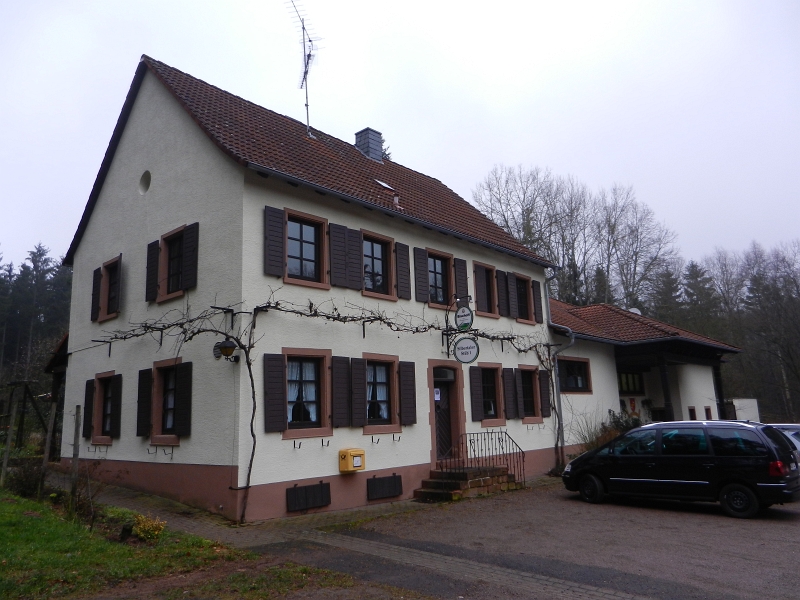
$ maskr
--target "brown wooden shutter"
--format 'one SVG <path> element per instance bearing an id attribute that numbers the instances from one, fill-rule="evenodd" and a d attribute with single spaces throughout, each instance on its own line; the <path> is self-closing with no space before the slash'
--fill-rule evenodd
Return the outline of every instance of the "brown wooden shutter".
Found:
<path id="1" fill-rule="evenodd" d="M 364 285 L 363 254 L 363 236 L 360 230 L 347 229 L 346 259 L 347 265 L 347 287 L 354 290 L 362 290 Z"/>
<path id="2" fill-rule="evenodd" d="M 541 368 L 538 372 L 540 399 L 540 407 L 541 411 L 540 413 L 542 417 L 551 417 L 550 386 L 550 372 Z"/>
<path id="3" fill-rule="evenodd" d="M 118 374 L 111 377 L 110 386 L 111 384 L 111 419 L 110 436 L 113 438 L 119 438 L 121 434 L 121 415 L 122 409 L 121 405 L 122 395 L 122 375 Z"/>
<path id="4" fill-rule="evenodd" d="M 284 248 L 285 240 L 285 218 L 283 210 L 265 205 L 264 220 L 264 271 L 265 275 L 281 277 L 284 275 L 285 265 L 285 252 Z"/>
<path id="5" fill-rule="evenodd" d="M 506 419 L 516 419 L 520 417 L 518 409 L 516 387 L 514 373 L 514 369 L 510 368 L 503 368 L 502 371 L 503 386 L 505 413 Z"/>
<path id="6" fill-rule="evenodd" d="M 416 404 L 415 362 L 410 362 L 400 361 L 399 365 L 400 421 L 401 425 L 411 425 L 417 423 Z"/>
<path id="7" fill-rule="evenodd" d="M 515 387 L 517 404 L 517 409 L 519 418 L 525 417 L 524 398 L 522 376 L 522 369 L 515 369 L 514 372 Z"/>
<path id="8" fill-rule="evenodd" d="M 102 280 L 102 268 L 98 268 L 93 271 L 91 302 L 91 321 L 97 321 L 99 317 L 100 307 L 101 284 Z"/>
<path id="9" fill-rule="evenodd" d="M 137 415 L 136 436 L 141 437 L 149 437 L 151 430 L 152 390 L 152 385 L 153 369 L 145 369 L 139 371 L 138 382 Z"/>
<path id="10" fill-rule="evenodd" d="M 429 282 L 428 259 L 428 254 L 426 250 L 421 248 L 414 248 L 415 292 L 415 299 L 419 302 L 429 302 Z"/>
<path id="11" fill-rule="evenodd" d="M 82 434 L 85 439 L 89 439 L 92 437 L 93 419 L 94 400 L 95 392 L 95 379 L 91 379 L 86 381 L 85 386 L 85 393 L 83 413 L 83 424 Z"/>
<path id="12" fill-rule="evenodd" d="M 459 299 L 457 303 L 457 308 L 470 306 L 467 298 L 469 295 L 467 269 L 467 264 L 465 260 L 457 258 L 454 258 L 453 263 L 454 269 L 456 294 Z"/>
<path id="13" fill-rule="evenodd" d="M 159 277 L 159 265 L 160 243 L 158 240 L 148 244 L 147 249 L 146 274 L 146 286 L 145 301 L 155 301 L 158 295 Z"/>
<path id="14" fill-rule="evenodd" d="M 396 273 L 396 284 L 397 298 L 411 300 L 410 264 L 409 251 L 408 245 L 397 242 L 394 245 Z"/>
<path id="15" fill-rule="evenodd" d="M 364 427 L 367 423 L 367 392 L 366 359 L 352 358 L 351 361 L 351 422 L 353 427 Z"/>
<path id="16" fill-rule="evenodd" d="M 330 256 L 330 285 L 338 287 L 347 287 L 348 280 L 347 275 L 347 228 L 341 225 L 330 223 L 329 228 Z"/>
<path id="17" fill-rule="evenodd" d="M 542 297 L 540 281 L 532 280 L 532 292 L 535 323 L 543 323 Z"/>
<path id="18" fill-rule="evenodd" d="M 484 416 L 483 398 L 482 391 L 482 377 L 481 368 L 473 365 L 469 370 L 471 406 L 471 418 L 473 422 L 482 421 Z"/>
<path id="19" fill-rule="evenodd" d="M 123 308 L 122 295 L 122 282 L 123 278 L 122 263 L 122 254 L 120 253 L 117 259 L 117 274 L 116 289 L 114 290 L 116 298 L 116 307 L 107 307 L 109 313 L 119 312 Z M 115 310 L 111 309 L 115 308 Z"/>
<path id="20" fill-rule="evenodd" d="M 176 364 L 175 368 L 175 397 L 174 420 L 174 433 L 178 436 L 191 436 L 192 391 L 192 362 Z"/>
<path id="21" fill-rule="evenodd" d="M 350 397 L 351 399 L 350 360 L 348 357 L 333 356 L 331 364 L 332 397 L 331 418 L 332 427 L 346 427 L 350 426 L 351 418 Z"/>
<path id="22" fill-rule="evenodd" d="M 265 418 L 265 432 L 279 432 L 287 429 L 288 414 L 286 390 L 286 363 L 284 354 L 264 354 L 264 396 Z"/>
<path id="23" fill-rule="evenodd" d="M 508 279 L 506 271 L 496 270 L 496 281 L 498 312 L 500 316 L 509 316 L 508 293 Z"/>
<path id="24" fill-rule="evenodd" d="M 487 293 L 486 280 L 486 268 L 476 264 L 474 268 L 475 276 L 474 284 L 476 297 L 476 311 L 487 312 L 491 312 L 489 305 L 489 301 Z"/>
<path id="25" fill-rule="evenodd" d="M 183 231 L 183 253 L 181 279 L 183 291 L 197 287 L 198 269 L 199 229 L 199 223 L 196 222 L 186 226 Z"/>
<path id="26" fill-rule="evenodd" d="M 509 307 L 509 316 L 515 319 L 519 317 L 518 301 L 517 296 L 517 279 L 515 274 L 508 272 L 507 277 L 508 303 Z"/>

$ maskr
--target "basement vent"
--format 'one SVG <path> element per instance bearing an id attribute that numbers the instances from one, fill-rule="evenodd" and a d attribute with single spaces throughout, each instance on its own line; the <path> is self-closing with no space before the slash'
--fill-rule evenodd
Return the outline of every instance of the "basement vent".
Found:
<path id="1" fill-rule="evenodd" d="M 296 486 L 286 489 L 287 512 L 299 511 L 331 505 L 330 483 L 321 483 L 304 486 Z"/>
<path id="2" fill-rule="evenodd" d="M 368 501 L 399 496 L 403 494 L 402 483 L 402 477 L 398 475 L 394 474 L 393 475 L 384 477 L 374 477 L 367 480 L 367 489 Z"/>

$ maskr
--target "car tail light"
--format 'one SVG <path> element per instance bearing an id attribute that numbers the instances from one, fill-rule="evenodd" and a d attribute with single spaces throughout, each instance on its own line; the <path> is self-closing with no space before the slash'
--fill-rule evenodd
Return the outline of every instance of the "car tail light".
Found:
<path id="1" fill-rule="evenodd" d="M 769 465 L 769 476 L 781 477 L 789 474 L 789 470 L 785 464 L 781 461 L 772 461 Z"/>

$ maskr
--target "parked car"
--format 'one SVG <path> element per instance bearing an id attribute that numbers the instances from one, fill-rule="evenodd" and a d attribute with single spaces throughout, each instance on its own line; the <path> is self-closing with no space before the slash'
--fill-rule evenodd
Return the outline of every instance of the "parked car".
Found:
<path id="1" fill-rule="evenodd" d="M 800 424 L 772 424 L 773 427 L 782 431 L 796 447 L 799 452 L 800 450 Z"/>
<path id="2" fill-rule="evenodd" d="M 729 421 L 686 421 L 656 423 L 633 429 L 602 446 L 577 457 L 566 466 L 562 478 L 567 490 L 579 492 L 583 500 L 592 503 L 602 502 L 606 494 L 702 501 L 719 501 L 724 511 L 732 517 L 747 518 L 754 516 L 759 509 L 800 499 L 800 456 L 781 432 L 769 425 Z"/>

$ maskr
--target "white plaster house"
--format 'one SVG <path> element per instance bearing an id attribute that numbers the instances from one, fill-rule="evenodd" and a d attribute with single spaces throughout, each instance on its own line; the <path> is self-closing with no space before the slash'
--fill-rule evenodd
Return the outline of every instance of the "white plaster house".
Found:
<path id="1" fill-rule="evenodd" d="M 114 481 L 236 518 L 240 516 L 251 450 L 251 393 L 247 365 L 215 358 L 213 348 L 223 335 L 203 334 L 182 345 L 149 336 L 106 344 L 110 332 L 130 330 L 136 323 L 198 314 L 213 307 L 234 307 L 232 333 L 257 319 L 252 368 L 257 396 L 255 431 L 257 443 L 247 503 L 247 521 L 282 516 L 296 509 L 331 510 L 408 497 L 463 434 L 503 430 L 523 451 L 529 476 L 553 466 L 558 385 L 535 351 L 519 352 L 508 342 L 479 338 L 480 356 L 468 366 L 454 359 L 437 328 L 423 333 L 398 332 L 384 324 L 345 323 L 275 310 L 275 302 L 351 314 L 374 310 L 393 322 L 442 325 L 457 303 L 474 309 L 474 329 L 517 336 L 528 344 L 576 341 L 561 354 L 561 379 L 567 399 L 578 398 L 563 410 L 569 445 L 571 412 L 619 410 L 618 363 L 630 364 L 622 342 L 575 307 L 554 303 L 552 326 L 544 277 L 555 266 L 532 253 L 437 180 L 381 158 L 380 133 L 367 128 L 357 134 L 354 146 L 228 93 L 148 57 L 142 58 L 66 260 L 74 268 L 66 384 L 66 414 L 81 404 L 84 414 L 80 459 L 103 459 L 99 474 Z M 683 336 L 687 356 L 701 347 L 714 349 L 690 365 L 666 368 L 671 385 L 665 388 L 638 366 L 647 396 L 657 408 L 667 388 L 667 402 L 688 418 L 686 398 L 714 396 L 711 364 L 735 349 L 705 338 Z M 339 451 L 349 448 L 364 449 L 365 470 L 340 474 Z M 70 418 L 65 418 L 62 458 L 72 457 Z M 215 316 L 219 328 L 231 326 L 228 312 Z"/>

